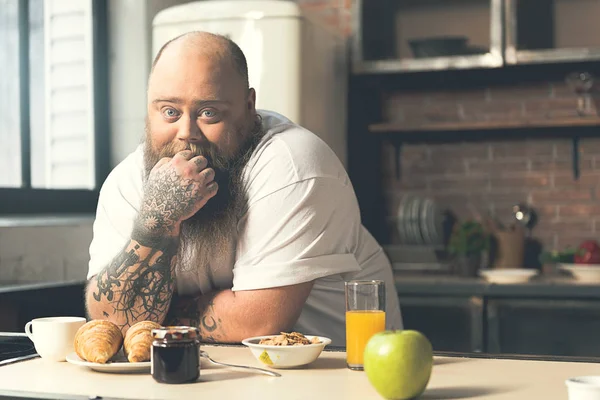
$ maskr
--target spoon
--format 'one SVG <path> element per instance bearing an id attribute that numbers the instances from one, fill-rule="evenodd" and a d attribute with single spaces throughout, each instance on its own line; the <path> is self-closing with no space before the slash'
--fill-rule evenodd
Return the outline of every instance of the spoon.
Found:
<path id="1" fill-rule="evenodd" d="M 209 357 L 208 353 L 204 351 L 200 351 L 200 356 L 207 359 L 210 362 L 216 365 L 219 365 L 229 367 L 247 369 L 258 371 L 267 375 L 275 377 L 282 377 L 279 373 L 272 371 L 255 367 L 239 365 L 230 364 L 219 362 L 216 361 Z"/>

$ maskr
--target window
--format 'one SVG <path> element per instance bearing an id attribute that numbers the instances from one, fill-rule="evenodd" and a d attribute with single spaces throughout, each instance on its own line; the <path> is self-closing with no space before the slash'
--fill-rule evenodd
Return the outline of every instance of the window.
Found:
<path id="1" fill-rule="evenodd" d="M 91 212 L 95 210 L 99 188 L 108 172 L 108 93 L 106 37 L 106 0 L 0 0 L 0 214 Z"/>

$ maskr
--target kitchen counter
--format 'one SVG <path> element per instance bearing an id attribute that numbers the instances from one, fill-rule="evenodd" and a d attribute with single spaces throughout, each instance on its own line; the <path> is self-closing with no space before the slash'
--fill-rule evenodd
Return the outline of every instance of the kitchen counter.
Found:
<path id="1" fill-rule="evenodd" d="M 571 278 L 558 277 L 554 278 L 538 278 L 526 283 L 512 284 L 497 284 L 491 283 L 481 278 L 473 278 L 437 275 L 427 276 L 421 275 L 395 274 L 396 285 L 399 295 L 474 296 L 536 298 L 544 297 L 556 299 L 566 298 L 571 299 L 600 299 L 600 285 L 582 284 Z"/>
<path id="2" fill-rule="evenodd" d="M 492 284 L 481 278 L 460 277 L 449 275 L 419 275 L 395 274 L 396 286 L 400 294 L 410 295 L 415 294 L 458 295 L 482 295 L 502 297 L 541 297 L 564 298 L 579 298 L 600 299 L 600 285 L 582 284 L 571 278 L 538 278 L 527 283 L 515 284 Z M 5 293 L 44 289 L 51 289 L 65 287 L 83 287 L 86 282 L 81 280 L 67 281 L 43 282 L 0 281 L 0 294 Z"/>
<path id="3" fill-rule="evenodd" d="M 11 281 L 0 281 L 0 294 L 18 292 L 23 292 L 32 290 L 51 289 L 71 287 L 82 287 L 86 283 L 80 280 L 72 281 L 37 282 Z"/>
<path id="4" fill-rule="evenodd" d="M 423 332 L 432 342 L 436 350 L 501 354 L 507 353 L 527 355 L 532 354 L 562 356 L 587 356 L 600 357 L 600 343 L 597 339 L 597 333 L 600 328 L 600 285 L 583 284 L 569 277 L 541 278 L 518 284 L 494 284 L 480 278 L 463 278 L 455 276 L 420 276 L 404 274 L 396 274 L 395 278 L 401 305 L 405 327 Z"/>
<path id="5" fill-rule="evenodd" d="M 32 398 L 50 398 L 51 394 L 58 398 L 89 398 L 154 399 L 206 398 L 279 400 L 284 399 L 381 399 L 362 372 L 350 371 L 345 366 L 345 353 L 326 351 L 312 365 L 302 368 L 278 371 L 284 376 L 276 378 L 229 368 L 217 367 L 203 363 L 201 377 L 197 383 L 178 385 L 157 384 L 149 374 L 111 374 L 97 372 L 65 362 L 57 363 L 36 359 L 0 367 L 0 396 L 23 396 L 28 393 Z M 565 399 L 567 395 L 564 379 L 575 376 L 600 374 L 600 364 L 581 362 L 566 362 L 436 356 L 434 370 L 427 390 L 422 399 L 460 398 L 501 399 Z M 260 366 L 248 349 L 243 347 L 202 346 L 212 357 L 219 361 Z"/>

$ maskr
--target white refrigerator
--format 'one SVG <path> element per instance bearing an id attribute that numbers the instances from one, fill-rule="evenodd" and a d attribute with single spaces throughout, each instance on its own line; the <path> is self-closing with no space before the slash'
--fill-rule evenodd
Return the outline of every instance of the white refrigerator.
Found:
<path id="1" fill-rule="evenodd" d="M 250 84 L 257 92 L 257 108 L 275 111 L 308 129 L 323 139 L 336 153 L 344 165 L 347 165 L 346 113 L 347 107 L 347 41 L 340 33 L 323 23 L 317 18 L 305 12 L 293 1 L 273 0 L 210 0 L 183 4 L 163 10 L 156 15 L 153 21 L 152 53 L 153 58 L 165 42 L 181 34 L 191 31 L 204 31 L 225 35 L 238 44 L 247 58 Z"/>

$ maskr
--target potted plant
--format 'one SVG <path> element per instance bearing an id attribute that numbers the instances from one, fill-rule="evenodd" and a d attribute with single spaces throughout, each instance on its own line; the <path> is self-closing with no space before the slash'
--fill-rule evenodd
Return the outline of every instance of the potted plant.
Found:
<path id="1" fill-rule="evenodd" d="M 489 249 L 489 236 L 480 222 L 473 220 L 468 220 L 454 225 L 448 244 L 448 252 L 455 257 L 455 271 L 458 275 L 465 276 L 476 276 L 481 263 L 482 253 Z"/>

